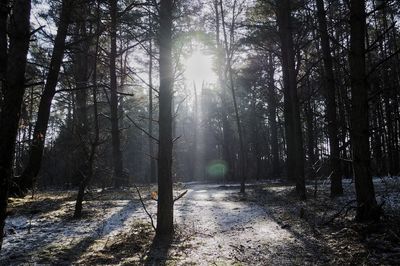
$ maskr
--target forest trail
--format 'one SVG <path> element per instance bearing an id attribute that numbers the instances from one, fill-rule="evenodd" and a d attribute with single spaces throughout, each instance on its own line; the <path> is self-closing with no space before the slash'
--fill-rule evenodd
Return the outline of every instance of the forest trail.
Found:
<path id="1" fill-rule="evenodd" d="M 239 194 L 239 185 L 221 185 L 199 184 L 190 187 L 185 199 L 176 204 L 176 218 L 178 223 L 193 231 L 194 237 L 188 242 L 192 246 L 181 263 L 185 264 L 191 262 L 202 265 L 231 265 L 235 264 L 258 265 L 281 265 L 285 264 L 290 265 L 303 262 L 308 256 L 310 261 L 322 261 L 320 250 L 311 248 L 301 238 L 291 231 L 290 225 L 284 223 L 272 213 L 274 207 L 262 206 L 255 200 Z M 254 194 L 253 188 L 248 188 L 248 194 Z"/>
<path id="2" fill-rule="evenodd" d="M 329 198 L 328 186 L 321 185 L 319 198 L 300 203 L 294 196 L 293 187 L 274 182 L 248 185 L 245 197 L 239 193 L 239 184 L 209 184 L 191 183 L 178 185 L 175 190 L 175 196 L 187 190 L 187 194 L 175 203 L 175 213 L 176 235 L 173 239 L 162 242 L 153 242 L 154 232 L 137 196 L 133 190 L 116 191 L 112 190 L 94 190 L 89 193 L 88 200 L 84 204 L 84 217 L 79 220 L 72 219 L 75 192 L 58 192 L 39 193 L 32 198 L 12 199 L 10 205 L 10 215 L 7 221 L 5 242 L 0 261 L 0 265 L 16 265 L 31 263 L 58 265 L 248 265 L 340 265 L 364 263 L 367 259 L 370 265 L 382 261 L 383 254 L 389 265 L 400 258 L 399 246 L 392 243 L 397 241 L 379 230 L 389 229 L 397 233 L 396 225 L 385 224 L 377 229 L 368 228 L 374 232 L 366 238 L 361 235 L 365 228 L 360 225 L 354 225 L 347 216 L 340 217 L 330 226 L 321 226 L 322 222 L 336 213 L 351 197 L 343 197 L 333 200 Z M 398 206 L 399 180 L 395 179 L 387 186 L 377 185 L 378 194 L 382 191 L 397 201 L 388 206 Z M 156 211 L 156 202 L 149 197 L 154 187 L 140 187 L 147 207 L 153 215 Z M 349 195 L 353 185 L 349 183 L 345 187 Z M 385 252 L 374 252 L 382 249 L 382 245 L 386 248 Z M 332 206 L 331 210 L 326 211 L 327 205 Z M 392 187 L 393 191 L 388 191 L 386 187 Z"/>

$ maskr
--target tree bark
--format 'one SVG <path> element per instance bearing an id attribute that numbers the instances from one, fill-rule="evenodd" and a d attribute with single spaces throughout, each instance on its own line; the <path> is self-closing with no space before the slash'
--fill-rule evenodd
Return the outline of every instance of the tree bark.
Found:
<path id="1" fill-rule="evenodd" d="M 100 138 L 100 134 L 98 114 L 97 91 L 98 91 L 97 78 L 97 66 L 99 46 L 101 17 L 100 16 L 100 2 L 98 2 L 97 5 L 96 39 L 94 55 L 92 81 L 93 87 L 92 91 L 93 105 L 93 114 L 94 134 L 94 138 L 91 142 L 89 154 L 87 161 L 87 175 L 82 177 L 83 179 L 80 184 L 76 201 L 74 213 L 74 218 L 80 218 L 82 213 L 82 204 L 84 199 L 86 187 L 90 184 L 94 174 L 94 166 L 97 147 L 98 147 Z"/>
<path id="2" fill-rule="evenodd" d="M 297 92 L 297 76 L 295 66 L 295 54 L 293 40 L 291 20 L 291 6 L 289 0 L 279 0 L 277 4 L 278 5 L 277 16 L 277 21 L 279 28 L 279 33 L 281 45 L 283 77 L 284 91 L 284 109 L 286 130 L 287 148 L 287 166 L 289 180 L 296 180 L 296 191 L 301 199 L 305 199 L 306 195 L 304 171 L 304 155 L 299 102 Z"/>
<path id="3" fill-rule="evenodd" d="M 149 43 L 149 108 L 149 135 L 152 136 L 153 134 L 153 41 L 151 37 L 150 36 Z M 154 145 L 152 137 L 148 137 L 149 144 L 150 166 L 150 182 L 153 183 L 157 182 L 155 158 L 154 149 Z M 150 30 L 150 34 L 152 34 L 152 27 Z M 150 19 L 150 14 L 149 16 L 149 21 Z"/>
<path id="4" fill-rule="evenodd" d="M 357 204 L 357 209 L 356 220 L 361 221 L 379 220 L 381 214 L 381 210 L 378 206 L 375 197 L 374 187 L 370 170 L 369 126 L 368 105 L 368 87 L 366 75 L 365 52 L 366 17 L 365 8 L 365 0 L 351 0 L 350 11 L 350 53 L 349 58 L 350 66 L 351 88 L 351 101 L 352 105 L 351 112 L 351 139 L 353 155 L 353 170 L 354 174 Z"/>
<path id="5" fill-rule="evenodd" d="M 9 183 L 12 175 L 12 165 L 14 154 L 15 143 L 17 134 L 21 111 L 21 107 L 25 88 L 25 71 L 30 38 L 30 22 L 31 0 L 15 0 L 9 29 L 10 35 L 10 42 L 6 78 L 6 86 L 4 92 L 4 101 L 2 106 L 2 110 L 0 118 L 0 210 L 0 250 L 3 239 L 3 232 L 5 223 L 8 198 Z"/>
<path id="6" fill-rule="evenodd" d="M 110 26 L 111 45 L 110 58 L 110 86 L 111 90 L 110 95 L 111 123 L 112 147 L 114 175 L 114 183 L 115 187 L 127 186 L 127 180 L 123 172 L 123 167 L 122 154 L 120 144 L 120 134 L 119 125 L 118 108 L 117 81 L 116 68 L 117 46 L 117 0 L 110 0 L 111 25 Z"/>
<path id="7" fill-rule="evenodd" d="M 268 120 L 270 132 L 271 153 L 272 157 L 272 177 L 276 178 L 280 176 L 280 166 L 279 153 L 278 130 L 278 126 L 276 118 L 277 118 L 277 95 L 275 87 L 274 77 L 275 73 L 273 55 L 269 55 L 268 70 L 268 86 L 267 90 L 268 90 L 267 96 L 268 110 Z"/>
<path id="8" fill-rule="evenodd" d="M 8 46 L 7 35 L 7 22 L 9 10 L 8 5 L 9 0 L 1 0 L 0 5 L 0 82 L 1 86 L 0 90 L 0 108 L 2 101 L 3 95 L 3 91 L 6 85 L 6 81 L 7 61 L 7 50 Z M 1 112 L 1 108 L 0 109 L 0 113 Z"/>
<path id="9" fill-rule="evenodd" d="M 21 195 L 25 195 L 28 189 L 32 188 L 41 166 L 43 152 L 45 143 L 45 139 L 49 120 L 52 100 L 55 94 L 60 69 L 64 55 L 65 45 L 65 41 L 68 31 L 72 9 L 72 0 L 64 0 L 62 4 L 60 15 L 60 21 L 58 27 L 57 33 L 51 59 L 49 71 L 47 75 L 46 82 L 40 101 L 37 120 L 35 124 L 32 143 L 30 148 L 29 161 L 22 174 L 20 180 L 19 188 L 21 192 Z"/>
<path id="10" fill-rule="evenodd" d="M 172 150 L 173 146 L 172 139 L 172 100 L 173 94 L 172 90 L 173 86 L 172 46 L 172 20 L 173 0 L 161 0 L 160 5 L 160 23 L 159 34 L 160 56 L 160 77 L 159 100 L 159 140 L 158 163 L 158 195 L 157 218 L 157 224 L 156 235 L 159 236 L 171 235 L 174 231 L 173 224 L 173 199 L 172 176 Z"/>
<path id="11" fill-rule="evenodd" d="M 334 76 L 332 58 L 328 32 L 326 18 L 326 14 L 323 0 L 316 0 L 317 8 L 317 12 L 323 57 L 324 67 L 324 93 L 327 113 L 326 117 L 329 141 L 330 151 L 331 186 L 331 196 L 334 197 L 343 194 L 342 181 L 342 176 L 340 162 L 339 144 L 337 122 L 335 91 L 335 80 Z"/>
<path id="12" fill-rule="evenodd" d="M 215 26 L 216 40 L 217 58 L 218 66 L 216 71 L 218 78 L 218 83 L 222 91 L 220 95 L 221 103 L 222 103 L 221 110 L 222 130 L 223 128 L 222 137 L 222 157 L 226 166 L 226 170 L 223 177 L 225 181 L 227 180 L 231 181 L 234 180 L 235 173 L 234 172 L 235 165 L 234 154 L 232 149 L 233 143 L 233 137 L 232 128 L 229 120 L 228 119 L 227 98 L 227 94 L 225 88 L 225 82 L 222 71 L 222 67 L 224 62 L 223 57 L 223 49 L 220 40 L 220 23 L 219 0 L 213 0 L 215 15 Z"/>
<path id="13" fill-rule="evenodd" d="M 228 39 L 225 24 L 225 20 L 224 13 L 223 4 L 222 0 L 218 3 L 220 4 L 221 16 L 222 26 L 224 38 L 225 49 L 226 59 L 226 65 L 228 73 L 229 79 L 229 86 L 231 91 L 234 107 L 236 124 L 237 126 L 239 141 L 239 148 L 240 170 L 241 168 L 240 175 L 241 182 L 240 191 L 241 193 L 245 193 L 246 170 L 246 157 L 245 153 L 243 135 L 241 123 L 236 96 L 235 86 L 233 78 L 233 74 L 231 53 L 231 49 L 228 44 Z M 232 20 L 231 31 L 230 33 L 232 37 L 234 27 L 235 27 Z M 235 0 L 234 4 L 233 13 L 235 9 L 236 0 Z"/>

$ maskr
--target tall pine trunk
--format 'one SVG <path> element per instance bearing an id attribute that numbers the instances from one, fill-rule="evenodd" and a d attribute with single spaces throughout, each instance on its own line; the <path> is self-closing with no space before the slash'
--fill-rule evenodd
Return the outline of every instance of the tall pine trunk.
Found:
<path id="1" fill-rule="evenodd" d="M 42 158 L 45 142 L 45 138 L 48 126 L 52 100 L 55 94 L 58 81 L 58 77 L 64 54 L 65 46 L 65 40 L 68 32 L 68 28 L 70 21 L 70 17 L 72 10 L 72 0 L 64 0 L 61 7 L 60 20 L 53 50 L 48 74 L 47 75 L 45 87 L 40 100 L 37 120 L 34 129 L 32 144 L 31 144 L 28 163 L 21 176 L 19 187 L 22 194 L 26 194 L 27 190 L 33 188 L 34 181 L 38 174 L 41 166 Z"/>
<path id="2" fill-rule="evenodd" d="M 289 0 L 278 0 L 277 21 L 279 28 L 279 33 L 281 44 L 281 54 L 283 74 L 284 98 L 284 107 L 285 123 L 287 146 L 287 161 L 288 179 L 296 181 L 296 191 L 301 199 L 306 199 L 306 193 L 304 171 L 304 155 L 299 102 L 297 92 L 297 77 L 295 67 L 295 53 L 294 48 L 291 18 L 291 6 Z"/>
<path id="3" fill-rule="evenodd" d="M 0 3 L 0 87 L 0 113 L 1 111 L 1 105 L 2 101 L 3 89 L 5 88 L 6 84 L 5 85 L 7 66 L 7 48 L 8 44 L 7 37 L 7 30 L 8 8 L 8 0 L 1 0 Z"/>
<path id="4" fill-rule="evenodd" d="M 272 157 L 272 177 L 276 178 L 280 176 L 280 172 L 279 147 L 278 133 L 277 112 L 278 105 L 277 100 L 277 93 L 275 87 L 274 77 L 275 73 L 274 62 L 273 55 L 270 53 L 268 61 L 268 77 L 267 100 L 268 106 L 267 110 L 268 114 L 268 120 L 270 132 L 271 153 Z"/>
<path id="5" fill-rule="evenodd" d="M 12 16 L 10 20 L 9 34 L 10 40 L 6 78 L 6 85 L 4 89 L 4 101 L 2 106 L 2 110 L 0 118 L 0 206 L 0 250 L 3 239 L 3 232 L 5 223 L 8 198 L 9 185 L 12 174 L 12 164 L 14 156 L 14 152 L 15 144 L 21 112 L 21 108 L 25 87 L 25 71 L 30 38 L 30 21 L 31 1 L 27 0 L 14 0 Z"/>
<path id="6" fill-rule="evenodd" d="M 153 183 L 157 182 L 156 169 L 154 150 L 154 145 L 153 140 L 151 136 L 153 135 L 153 41 L 151 37 L 150 36 L 149 43 L 149 74 L 148 72 L 149 78 L 149 126 L 148 124 L 149 128 L 148 130 L 150 135 L 148 139 L 149 143 L 150 167 L 150 182 Z M 149 30 L 152 31 L 152 29 Z M 152 32 L 149 33 L 152 34 Z M 150 19 L 150 14 L 149 17 Z"/>
<path id="7" fill-rule="evenodd" d="M 353 155 L 353 169 L 355 181 L 357 204 L 357 210 L 356 219 L 359 221 L 366 221 L 379 219 L 381 211 L 377 204 L 375 197 L 374 187 L 370 170 L 369 126 L 368 115 L 368 86 L 366 77 L 365 50 L 366 23 L 365 0 L 352 0 L 350 8 L 350 27 L 351 31 L 350 50 L 349 60 L 350 64 L 351 88 L 351 140 Z"/>
<path id="8" fill-rule="evenodd" d="M 173 146 L 172 137 L 172 102 L 173 94 L 172 90 L 173 86 L 172 46 L 172 18 L 173 0 L 161 0 L 160 5 L 160 23 L 159 34 L 160 56 L 160 77 L 159 100 L 159 140 L 158 163 L 158 195 L 157 218 L 157 225 L 156 232 L 157 236 L 170 235 L 174 232 L 173 223 L 173 199 L 172 176 L 172 150 Z"/>
<path id="9" fill-rule="evenodd" d="M 117 51 L 117 0 L 110 0 L 111 25 L 110 26 L 111 45 L 110 58 L 110 97 L 111 119 L 112 150 L 113 159 L 114 177 L 114 183 L 115 187 L 127 186 L 127 181 L 123 173 L 123 167 L 122 154 L 120 145 L 120 132 L 119 127 L 118 106 L 117 83 L 116 65 Z"/>
<path id="10" fill-rule="evenodd" d="M 317 13 L 321 42 L 321 46 L 323 55 L 324 69 L 324 92 L 327 116 L 326 116 L 330 150 L 331 187 L 331 196 L 334 197 L 343 194 L 342 181 L 342 177 L 340 161 L 340 155 L 338 133 L 336 109 L 335 88 L 335 80 L 334 76 L 332 58 L 328 32 L 326 18 L 326 14 L 323 0 L 316 0 L 317 8 Z"/>
<path id="11" fill-rule="evenodd" d="M 97 5 L 96 30 L 96 37 L 93 66 L 92 81 L 93 87 L 92 91 L 93 105 L 93 111 L 94 137 L 92 141 L 91 139 L 89 154 L 87 160 L 87 165 L 86 176 L 84 176 L 80 184 L 75 205 L 74 214 L 74 218 L 80 218 L 82 213 L 82 206 L 85 194 L 85 190 L 90 183 L 94 175 L 94 167 L 97 148 L 99 146 L 100 138 L 100 134 L 98 114 L 98 104 L 97 95 L 98 91 L 97 78 L 97 66 L 99 50 L 100 28 L 101 19 L 100 12 L 100 4 L 98 1 Z"/>
<path id="12" fill-rule="evenodd" d="M 246 168 L 246 158 L 242 128 L 239 113 L 236 94 L 236 90 L 233 77 L 232 61 L 232 57 L 231 48 L 228 44 L 228 39 L 225 22 L 225 18 L 222 0 L 218 3 L 220 4 L 221 17 L 225 48 L 226 60 L 226 64 L 228 75 L 229 81 L 229 85 L 231 92 L 233 101 L 235 116 L 235 120 L 238 132 L 239 142 L 239 146 L 240 172 L 240 177 L 241 181 L 240 192 L 245 193 Z M 230 29 L 231 39 L 233 39 L 234 20 L 232 20 L 231 31 Z M 235 10 L 236 0 L 234 2 L 233 13 Z"/>
<path id="13" fill-rule="evenodd" d="M 230 181 L 234 180 L 235 173 L 234 171 L 235 165 L 234 154 L 232 150 L 233 144 L 233 136 L 232 129 L 228 116 L 229 111 L 227 107 L 228 105 L 227 94 L 225 88 L 225 83 L 222 66 L 224 62 L 223 56 L 224 50 L 221 45 L 220 38 L 220 23 L 219 0 L 214 0 L 213 2 L 215 14 L 215 30 L 217 57 L 218 66 L 216 70 L 218 79 L 218 84 L 223 92 L 220 94 L 221 106 L 221 116 L 223 132 L 222 137 L 222 158 L 224 161 L 226 168 L 226 170 L 223 177 L 225 181 L 229 180 Z"/>

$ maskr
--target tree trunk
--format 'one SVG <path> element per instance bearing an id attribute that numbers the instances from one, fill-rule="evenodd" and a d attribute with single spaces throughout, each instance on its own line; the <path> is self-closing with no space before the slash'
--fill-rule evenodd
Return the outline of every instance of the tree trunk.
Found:
<path id="1" fill-rule="evenodd" d="M 25 71 L 30 38 L 30 19 L 31 1 L 27 0 L 15 0 L 13 7 L 13 14 L 10 20 L 10 25 L 9 29 L 10 35 L 10 44 L 9 48 L 6 81 L 6 86 L 4 92 L 4 101 L 2 106 L 2 110 L 0 118 L 0 206 L 0 250 L 3 240 L 3 231 L 5 223 L 8 198 L 9 183 L 12 175 L 12 164 L 16 139 L 21 111 L 21 107 L 25 88 Z"/>
<path id="2" fill-rule="evenodd" d="M 343 194 L 342 181 L 342 176 L 340 164 L 339 144 L 337 124 L 335 90 L 335 83 L 331 51 L 327 26 L 325 9 L 323 0 L 316 0 L 317 8 L 317 14 L 320 34 L 324 65 L 324 92 L 327 116 L 326 116 L 330 150 L 330 159 L 331 181 L 331 196 L 333 197 Z"/>
<path id="3" fill-rule="evenodd" d="M 27 190 L 32 188 L 35 180 L 40 170 L 46 135 L 50 113 L 52 100 L 55 94 L 60 69 L 64 55 L 65 45 L 65 41 L 67 34 L 70 21 L 70 17 L 72 9 L 72 0 L 64 0 L 62 4 L 59 23 L 56 37 L 51 59 L 49 71 L 47 75 L 45 87 L 40 100 L 37 120 L 35 125 L 32 144 L 30 148 L 29 160 L 27 165 L 21 176 L 19 187 L 22 195 L 26 194 Z"/>
<path id="4" fill-rule="evenodd" d="M 366 76 L 365 53 L 366 17 L 365 8 L 365 0 L 351 0 L 350 13 L 350 26 L 351 30 L 350 53 L 349 59 L 350 65 L 351 87 L 351 101 L 352 105 L 351 112 L 351 139 L 353 155 L 353 169 L 355 181 L 357 204 L 357 209 L 356 220 L 361 221 L 378 220 L 381 214 L 381 210 L 378 206 L 376 202 L 373 182 L 369 167 L 370 163 L 369 133 L 368 130 L 369 126 L 368 115 L 368 89 Z"/>
<path id="5" fill-rule="evenodd" d="M 0 87 L 1 85 L 0 92 L 0 113 L 1 111 L 1 106 L 3 95 L 3 91 L 6 85 L 6 81 L 7 61 L 7 50 L 8 46 L 7 37 L 7 22 L 9 10 L 8 9 L 8 0 L 1 0 L 0 3 Z"/>
<path id="6" fill-rule="evenodd" d="M 153 137 L 153 42 L 151 37 L 150 36 L 149 43 L 149 135 Z M 153 138 L 149 137 L 148 139 L 149 143 L 150 166 L 150 182 L 153 183 L 157 182 L 155 159 Z"/>
<path id="7" fill-rule="evenodd" d="M 316 159 L 315 145 L 316 141 L 315 138 L 316 132 L 314 124 L 314 112 L 311 101 L 312 101 L 310 96 L 310 99 L 307 99 L 304 104 L 304 112 L 306 117 L 305 122 L 307 130 L 306 131 L 307 136 L 306 140 L 308 160 L 308 169 L 309 167 L 308 176 L 309 178 L 314 179 L 316 174 L 313 168 L 314 163 L 315 165 Z M 311 84 L 307 84 L 308 87 Z"/>
<path id="8" fill-rule="evenodd" d="M 111 26 L 110 32 L 111 40 L 110 63 L 110 90 L 111 88 L 110 97 L 111 121 L 112 147 L 114 174 L 114 183 L 115 187 L 127 186 L 127 180 L 123 173 L 123 167 L 122 154 L 120 144 L 120 132 L 119 128 L 118 107 L 117 84 L 116 68 L 117 46 L 116 41 L 117 43 L 117 0 L 110 0 Z"/>
<path id="9" fill-rule="evenodd" d="M 234 82 L 233 78 L 233 74 L 231 58 L 231 50 L 228 44 L 228 40 L 225 23 L 223 4 L 222 0 L 220 0 L 221 17 L 223 33 L 224 33 L 224 39 L 226 59 L 226 65 L 229 77 L 229 86 L 231 91 L 234 107 L 236 124 L 237 126 L 239 141 L 239 145 L 240 151 L 239 149 L 240 169 L 241 169 L 240 174 L 241 181 L 240 192 L 245 194 L 246 166 L 246 158 L 244 146 L 243 135 L 240 117 L 237 102 Z M 232 22 L 230 35 L 232 40 L 232 36 L 234 27 L 233 20 Z M 236 0 L 235 0 L 233 9 L 235 10 Z"/>
<path id="10" fill-rule="evenodd" d="M 173 199 L 172 176 L 172 150 L 173 146 L 172 139 L 172 100 L 173 94 L 172 90 L 173 86 L 172 45 L 172 18 L 173 0 L 161 0 L 160 5 L 160 25 L 159 34 L 160 56 L 160 77 L 159 100 L 159 140 L 158 163 L 158 195 L 157 218 L 157 227 L 156 232 L 157 236 L 171 235 L 174 231 L 173 224 Z"/>
<path id="11" fill-rule="evenodd" d="M 222 71 L 223 59 L 223 49 L 221 45 L 220 38 L 220 21 L 219 4 L 219 0 L 213 0 L 215 15 L 215 26 L 216 40 L 217 58 L 218 66 L 216 70 L 218 78 L 218 83 L 222 91 L 220 95 L 222 105 L 221 110 L 222 130 L 223 128 L 222 137 L 222 157 L 224 161 L 226 167 L 226 171 L 224 171 L 224 181 L 230 180 L 234 180 L 234 171 L 235 161 L 233 157 L 234 155 L 232 148 L 233 140 L 233 135 L 231 125 L 228 119 L 227 98 L 227 94 L 225 88 L 225 82 Z"/>
<path id="12" fill-rule="evenodd" d="M 100 32 L 100 24 L 101 20 L 100 13 L 100 4 L 98 1 L 97 6 L 97 10 L 96 41 L 95 46 L 93 68 L 92 81 L 93 87 L 92 91 L 93 103 L 93 114 L 94 134 L 94 138 L 91 143 L 87 165 L 87 175 L 82 177 L 83 179 L 80 184 L 76 201 L 74 213 L 74 217 L 77 218 L 81 217 L 82 211 L 82 203 L 84 199 L 86 187 L 90 184 L 94 174 L 94 167 L 96 152 L 96 150 L 99 144 L 99 139 L 100 135 L 98 114 L 97 93 L 98 88 L 97 83 L 97 66 L 99 46 Z"/>
<path id="13" fill-rule="evenodd" d="M 306 195 L 304 171 L 304 155 L 299 102 L 297 94 L 297 81 L 295 65 L 295 56 L 292 32 L 291 17 L 291 8 L 289 0 L 278 0 L 277 21 L 279 28 L 279 33 L 281 44 L 282 56 L 281 54 L 282 61 L 284 92 L 284 107 L 287 145 L 288 175 L 289 179 L 296 180 L 296 191 L 301 199 L 305 199 Z"/>
<path id="14" fill-rule="evenodd" d="M 268 90 L 267 96 L 268 108 L 268 120 L 270 132 L 271 153 L 272 157 L 272 177 L 276 178 L 280 176 L 279 150 L 278 133 L 278 126 L 276 118 L 277 118 L 277 95 L 275 87 L 274 77 L 275 73 L 273 55 L 269 55 L 268 72 L 268 86 L 267 90 Z"/>

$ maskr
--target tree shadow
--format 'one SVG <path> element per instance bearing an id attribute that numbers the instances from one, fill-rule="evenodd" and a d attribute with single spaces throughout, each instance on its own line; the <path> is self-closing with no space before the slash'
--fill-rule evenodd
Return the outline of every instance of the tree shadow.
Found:
<path id="1" fill-rule="evenodd" d="M 75 193 L 69 193 L 63 196 L 57 196 L 56 192 L 52 192 L 47 195 L 41 196 L 43 197 L 35 198 L 31 199 L 30 195 L 23 198 L 12 198 L 8 199 L 12 202 L 10 205 L 9 217 L 13 217 L 15 215 L 38 215 L 45 216 L 46 214 L 60 209 L 66 202 L 75 200 L 76 196 Z"/>
<path id="2" fill-rule="evenodd" d="M 68 248 L 58 256 L 58 260 L 54 261 L 55 265 L 61 265 L 64 261 L 62 260 L 69 260 L 74 257 L 74 262 L 76 262 L 82 254 L 86 252 L 89 247 L 98 239 L 104 237 L 109 234 L 113 231 L 124 226 L 124 222 L 136 211 L 138 204 L 134 204 L 130 201 L 129 203 L 125 205 L 122 209 L 118 211 L 113 214 L 99 226 L 98 230 L 93 231 L 93 233 L 85 238 L 81 240 L 72 247 Z"/>
<path id="3" fill-rule="evenodd" d="M 278 226 L 292 235 L 295 241 L 283 241 L 273 246 L 277 250 L 272 254 L 284 254 L 280 260 L 287 259 L 287 264 L 296 263 L 300 261 L 323 264 L 332 261 L 332 251 L 330 247 L 320 240 L 318 235 L 313 234 L 311 221 L 304 220 L 299 218 L 297 212 L 300 206 L 293 206 L 293 203 L 298 201 L 294 198 L 288 201 L 286 193 L 280 193 L 280 188 L 284 187 L 285 192 L 289 187 L 278 184 L 267 184 L 279 189 L 277 191 L 262 191 L 268 202 L 264 205 L 257 196 L 259 185 L 249 185 L 246 196 L 238 193 L 239 184 L 231 184 L 226 185 L 198 186 L 192 187 L 187 196 L 179 205 L 182 209 L 191 206 L 196 206 L 195 202 L 199 200 L 206 203 L 205 207 L 211 211 L 200 215 L 209 217 L 208 221 L 213 221 L 208 225 L 213 226 L 211 232 L 207 232 L 207 228 L 201 228 L 201 230 L 206 230 L 204 237 L 212 237 L 217 234 L 231 233 L 233 231 L 237 231 L 240 235 L 243 230 L 252 227 L 255 221 L 271 220 Z M 192 215 L 197 211 L 190 208 L 180 213 L 183 222 L 189 222 L 194 219 L 202 219 Z M 278 209 L 283 210 L 290 209 L 294 209 L 294 213 L 290 212 L 290 219 L 291 223 L 287 224 L 280 216 L 280 212 L 274 212 Z M 241 257 L 244 261 L 250 262 L 252 258 L 246 255 L 251 255 L 250 253 Z M 235 246 L 240 247 L 247 244 L 238 242 Z M 254 246 L 254 249 L 260 251 L 260 247 Z M 254 208 L 260 209 L 254 213 Z M 204 220 L 199 222 L 203 224 Z"/>
<path id="4" fill-rule="evenodd" d="M 268 218 L 274 221 L 287 231 L 292 234 L 299 243 L 288 243 L 281 249 L 289 254 L 293 254 L 293 260 L 299 259 L 304 262 L 314 264 L 331 264 L 335 259 L 335 251 L 328 245 L 318 228 L 319 227 L 311 217 L 302 217 L 302 211 L 309 212 L 309 203 L 302 202 L 297 199 L 297 194 L 291 190 L 287 190 L 290 192 L 276 192 L 270 189 L 262 190 L 257 189 L 253 192 L 256 194 L 264 194 L 264 195 L 268 201 L 264 202 L 264 207 L 268 212 Z M 278 209 L 283 210 L 283 212 L 277 211 Z M 311 198 L 311 194 L 306 196 Z M 284 213 L 285 218 L 281 217 Z M 293 252 L 295 251 L 299 252 L 296 254 Z M 307 255 L 307 253 L 311 254 L 312 256 Z"/>
<path id="5" fill-rule="evenodd" d="M 30 234 L 22 234 L 18 242 L 19 248 L 13 251 L 9 251 L 7 255 L 0 259 L 0 264 L 19 263 L 23 264 L 31 261 L 33 257 L 39 257 L 37 263 L 41 264 L 62 265 L 69 265 L 75 262 L 86 252 L 88 248 L 98 240 L 107 236 L 120 229 L 124 224 L 136 211 L 139 204 L 130 201 L 120 209 L 104 220 L 92 221 L 96 225 L 85 228 L 89 221 L 90 217 L 85 219 L 78 220 L 72 219 L 62 219 L 61 223 L 49 221 L 47 228 L 40 227 L 38 232 L 33 232 L 39 234 L 34 237 L 34 240 L 28 240 Z M 72 236 L 76 236 L 79 240 L 71 245 L 69 242 L 76 238 Z M 78 238 L 81 233 L 85 233 L 86 237 Z M 67 236 L 64 241 L 60 241 L 60 237 L 63 238 Z"/>
<path id="6" fill-rule="evenodd" d="M 144 256 L 142 260 L 143 265 L 150 266 L 166 265 L 167 260 L 169 259 L 168 257 L 168 253 L 174 238 L 174 235 L 157 236 L 157 234 L 154 238 L 152 243 L 148 251 Z"/>

